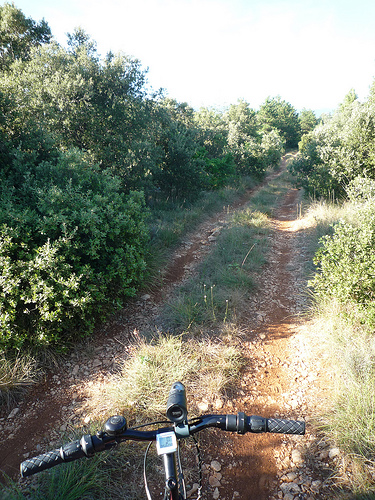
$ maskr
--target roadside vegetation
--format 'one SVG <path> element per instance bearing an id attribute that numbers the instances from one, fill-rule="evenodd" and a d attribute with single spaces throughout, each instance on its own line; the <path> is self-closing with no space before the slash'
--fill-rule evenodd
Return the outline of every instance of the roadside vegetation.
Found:
<path id="1" fill-rule="evenodd" d="M 269 169 L 277 168 L 285 149 L 299 147 L 299 154 L 289 168 L 296 186 L 304 188 L 309 201 L 304 217 L 314 218 L 314 229 L 310 234 L 312 262 L 309 269 L 316 333 L 329 353 L 335 373 L 335 392 L 332 407 L 319 420 L 323 432 L 347 453 L 336 474 L 344 486 L 339 498 L 345 498 L 346 491 L 369 498 L 375 497 L 375 335 L 375 85 L 364 103 L 351 90 L 334 114 L 318 119 L 306 109 L 299 113 L 280 97 L 268 98 L 256 112 L 243 99 L 223 110 L 205 109 L 196 110 L 147 87 L 147 74 L 138 60 L 122 54 L 97 55 L 95 43 L 81 28 L 68 35 L 66 48 L 56 44 L 47 23 L 26 18 L 14 4 L 4 3 L 0 9 L 0 400 L 10 406 L 13 397 L 38 379 L 40 360 L 50 351 L 64 356 L 76 342 L 90 335 L 98 321 L 104 321 L 140 289 L 155 281 L 166 255 L 197 222 L 237 199 L 245 189 L 261 183 Z M 241 369 L 240 333 L 235 326 L 244 297 L 254 290 L 254 277 L 265 261 L 269 230 L 269 217 L 291 178 L 283 176 L 258 193 L 246 208 L 231 213 L 216 235 L 216 247 L 199 269 L 197 275 L 175 292 L 164 309 L 165 330 L 175 334 L 142 338 L 107 391 L 113 410 L 126 411 L 135 422 L 142 422 L 144 401 L 152 402 L 156 418 L 161 411 L 162 402 L 154 399 L 155 383 L 163 396 L 168 390 L 162 374 L 168 371 L 187 382 L 188 390 L 209 405 L 220 404 Z M 124 494 L 123 477 L 138 466 L 129 444 L 116 457 L 118 468 L 112 455 L 86 463 L 83 481 L 79 463 L 59 468 L 30 482 L 26 493 L 15 484 L 2 492 L 4 498 L 101 498 L 110 491 L 112 499 Z M 136 498 L 138 486 L 130 483 L 127 497 Z M 185 358 L 182 367 L 171 363 L 177 356 Z M 120 405 L 123 400 L 130 402 L 126 409 Z"/>
<path id="2" fill-rule="evenodd" d="M 257 112 L 243 99 L 223 110 L 207 109 L 193 110 L 188 104 L 166 97 L 161 90 L 151 90 L 147 83 L 147 72 L 138 60 L 123 53 L 99 56 L 94 42 L 81 27 L 67 35 L 66 47 L 57 44 L 46 21 L 37 22 L 27 17 L 11 2 L 0 6 L 0 312 L 0 353 L 10 362 L 27 353 L 37 359 L 48 359 L 46 352 L 66 353 L 77 342 L 90 335 L 98 321 L 104 321 L 149 281 L 155 278 L 165 254 L 197 220 L 233 200 L 244 188 L 261 182 L 268 168 L 277 166 L 286 147 L 296 147 L 302 132 L 313 127 L 310 112 L 297 113 L 292 105 L 278 97 L 267 99 Z"/>
<path id="3" fill-rule="evenodd" d="M 333 115 L 324 117 L 318 127 L 301 139 L 299 155 L 289 170 L 295 175 L 297 185 L 302 185 L 310 196 L 315 197 L 315 201 L 310 201 L 305 217 L 314 220 L 314 229 L 310 235 L 312 262 L 309 270 L 310 278 L 309 285 L 313 294 L 313 308 L 312 312 L 315 334 L 324 346 L 331 362 L 334 385 L 332 407 L 319 420 L 319 424 L 328 437 L 335 441 L 346 454 L 337 471 L 337 484 L 342 485 L 338 498 L 370 498 L 375 498 L 375 391 L 375 308 L 375 207 L 374 130 L 372 124 L 375 118 L 374 86 L 367 101 L 360 103 L 355 94 L 352 90 Z"/>
<path id="4" fill-rule="evenodd" d="M 228 214 L 228 222 L 222 229 L 214 245 L 215 249 L 202 263 L 194 279 L 177 289 L 175 295 L 166 306 L 166 319 L 168 330 L 141 335 L 132 347 L 131 355 L 123 361 L 122 369 L 106 383 L 105 392 L 92 399 L 91 404 L 93 411 L 89 426 L 60 436 L 55 445 L 75 439 L 83 433 L 92 433 L 100 429 L 109 414 L 125 414 L 130 425 L 139 425 L 152 420 L 165 420 L 165 404 L 171 380 L 183 379 L 189 399 L 189 416 L 193 417 L 203 411 L 220 410 L 230 396 L 232 386 L 238 382 L 243 364 L 242 349 L 242 333 L 239 326 L 242 312 L 240 303 L 255 290 L 254 280 L 266 258 L 267 252 L 266 242 L 270 229 L 269 218 L 290 185 L 289 173 L 285 172 L 260 190 L 245 207 Z M 88 469 L 86 461 L 74 462 L 60 466 L 34 477 L 21 487 L 12 481 L 3 491 L 4 497 L 10 500 L 29 498 L 35 500 L 62 497 L 71 499 L 88 498 L 117 498 L 138 499 L 141 483 L 144 446 L 124 443 L 115 451 L 90 461 Z M 159 472 L 155 453 L 151 450 L 149 467 L 150 477 L 158 478 Z M 196 300 L 192 316 L 188 317 L 175 309 L 185 309 Z M 188 443 L 183 455 L 194 461 L 194 449 Z M 204 286 L 197 292 L 195 284 L 205 282 L 213 284 Z M 186 473 L 188 479 L 192 473 L 187 466 Z M 228 265 L 231 273 L 224 272 Z M 163 480 L 160 476 L 159 487 Z"/>

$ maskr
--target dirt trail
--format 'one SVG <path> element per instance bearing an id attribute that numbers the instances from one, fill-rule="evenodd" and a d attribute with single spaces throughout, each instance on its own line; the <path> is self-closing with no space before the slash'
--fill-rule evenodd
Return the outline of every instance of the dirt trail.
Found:
<path id="1" fill-rule="evenodd" d="M 273 225 L 272 246 L 267 263 L 258 279 L 259 292 L 249 300 L 247 318 L 242 320 L 242 329 L 244 333 L 244 348 L 247 353 L 247 369 L 242 380 L 242 386 L 232 401 L 224 410 L 243 411 L 248 415 L 257 414 L 263 416 L 307 420 L 307 436 L 261 435 L 229 436 L 217 432 L 214 440 L 209 438 L 206 445 L 215 442 L 206 459 L 209 464 L 212 459 L 222 464 L 220 483 L 212 493 L 213 498 L 255 500 L 281 499 L 290 500 L 329 498 L 332 483 L 327 478 L 340 452 L 315 435 L 309 423 L 324 407 L 330 384 L 327 380 L 323 366 L 325 361 L 324 354 L 317 360 L 314 354 L 318 352 L 318 346 L 311 347 L 314 341 L 309 332 L 309 325 L 304 318 L 307 298 L 303 270 L 305 258 L 304 249 L 304 230 L 297 216 L 297 207 L 300 200 L 300 192 L 292 188 L 287 194 L 272 220 Z"/>
<path id="2" fill-rule="evenodd" d="M 273 219 L 272 247 L 268 263 L 259 277 L 259 292 L 249 300 L 247 317 L 243 318 L 244 350 L 248 360 L 241 387 L 221 412 L 235 413 L 239 410 L 249 414 L 310 419 L 324 402 L 324 387 L 327 381 L 322 381 L 320 364 L 310 358 L 308 329 L 299 315 L 305 307 L 305 298 L 300 292 L 303 288 L 303 232 L 296 217 L 300 192 L 292 188 L 282 202 Z M 41 443 L 54 445 L 60 434 L 51 432 L 53 426 L 63 431 L 72 426 L 88 422 L 85 411 L 92 390 L 98 391 L 117 367 L 119 360 L 124 357 L 136 331 L 149 328 L 153 330 L 160 305 L 170 290 L 189 274 L 215 242 L 214 230 L 225 217 L 225 211 L 200 226 L 179 248 L 165 273 L 163 289 L 139 297 L 98 332 L 94 341 L 77 349 L 54 373 L 50 373 L 44 383 L 37 386 L 11 413 L 3 408 L 0 419 L 0 470 L 13 477 L 17 476 L 20 462 L 27 457 L 41 452 Z M 207 449 L 203 458 L 208 464 L 205 470 L 207 497 L 225 500 L 240 498 L 246 500 L 324 498 L 326 455 L 323 460 L 320 453 L 327 450 L 328 444 L 321 445 L 317 437 L 308 432 L 306 437 L 262 436 L 253 435 L 242 437 L 215 434 L 215 439 L 206 438 Z M 209 466 L 213 459 L 221 464 L 221 472 L 216 471 Z M 245 204 L 253 193 L 249 192 L 240 204 Z"/>

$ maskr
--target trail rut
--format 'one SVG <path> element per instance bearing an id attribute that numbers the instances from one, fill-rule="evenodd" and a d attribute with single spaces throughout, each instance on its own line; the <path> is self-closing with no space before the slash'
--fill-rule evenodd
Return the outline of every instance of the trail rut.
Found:
<path id="1" fill-rule="evenodd" d="M 303 231 L 296 216 L 300 193 L 297 189 L 290 189 L 273 216 L 271 248 L 267 263 L 258 277 L 258 291 L 246 304 L 246 313 L 241 319 L 241 328 L 244 332 L 243 351 L 247 361 L 241 386 L 220 412 L 256 414 L 289 418 L 304 418 L 309 422 L 324 404 L 327 384 L 323 375 L 324 355 L 318 360 L 311 358 L 311 338 L 303 315 L 306 305 L 305 285 L 303 271 L 304 262 Z M 33 389 L 12 413 L 3 408 L 0 414 L 0 470 L 12 477 L 17 477 L 20 462 L 27 457 L 41 452 L 41 444 L 58 438 L 60 433 L 51 431 L 53 427 L 61 431 L 77 424 L 88 423 L 85 410 L 92 389 L 98 391 L 117 367 L 119 360 L 130 353 L 132 340 L 139 329 L 154 329 L 160 305 L 173 288 L 189 275 L 215 242 L 212 234 L 218 224 L 226 216 L 224 211 L 204 223 L 181 244 L 164 275 L 164 286 L 154 292 L 146 293 L 134 300 L 99 331 L 91 343 L 82 345 L 63 362 L 55 372 L 49 373 L 44 382 Z M 322 446 L 318 436 L 313 435 L 309 426 L 306 437 L 293 437 L 257 435 L 231 436 L 215 433 L 215 440 L 210 433 L 204 439 L 205 480 L 206 498 L 229 500 L 236 498 L 251 500 L 283 499 L 287 500 L 328 498 L 329 482 L 327 478 L 331 467 L 327 460 L 316 457 L 330 445 Z M 210 466 L 213 460 L 221 464 L 219 473 Z M 250 191 L 237 206 L 245 205 L 252 194 Z"/>

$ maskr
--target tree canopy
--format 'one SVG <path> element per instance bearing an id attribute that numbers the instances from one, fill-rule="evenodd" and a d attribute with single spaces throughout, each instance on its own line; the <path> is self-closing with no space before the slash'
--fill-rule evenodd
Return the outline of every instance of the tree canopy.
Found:
<path id="1" fill-rule="evenodd" d="M 336 197 L 345 196 L 347 187 L 357 176 L 375 179 L 375 103 L 372 92 L 366 102 L 360 103 L 354 90 L 350 90 L 332 116 L 327 116 L 320 122 L 318 126 L 304 136 L 300 143 L 298 157 L 290 168 L 295 175 L 297 184 L 303 187 L 310 193 L 320 196 L 329 197 L 334 193 Z"/>
<path id="2" fill-rule="evenodd" d="M 280 96 L 273 98 L 268 97 L 264 103 L 261 106 L 258 113 L 258 120 L 263 130 L 268 131 L 274 129 L 278 130 L 280 134 L 285 140 L 287 148 L 296 148 L 301 137 L 301 126 L 298 114 L 292 105 L 284 100 L 282 100 Z"/>
<path id="3" fill-rule="evenodd" d="M 21 10 L 17 9 L 13 3 L 6 3 L 0 7 L 0 70 L 4 71 L 9 68 L 12 63 L 17 60 L 29 60 L 31 49 L 39 46 L 44 43 L 48 43 L 52 37 L 50 28 L 44 19 L 38 23 L 30 18 L 26 18 Z"/>

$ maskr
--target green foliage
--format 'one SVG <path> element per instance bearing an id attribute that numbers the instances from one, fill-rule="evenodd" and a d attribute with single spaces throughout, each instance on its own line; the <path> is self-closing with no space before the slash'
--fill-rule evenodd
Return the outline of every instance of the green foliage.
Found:
<path id="1" fill-rule="evenodd" d="M 291 171 L 296 177 L 296 184 L 302 186 L 311 194 L 327 197 L 334 191 L 337 198 L 345 195 L 346 187 L 352 180 L 359 176 L 375 179 L 375 104 L 371 97 L 365 103 L 359 103 L 354 92 L 350 91 L 332 117 L 328 117 L 312 131 L 303 137 L 299 145 L 300 152 L 296 161 L 291 166 Z"/>
<path id="2" fill-rule="evenodd" d="M 375 310 L 374 306 L 375 288 L 375 207 L 373 203 L 363 206 L 358 212 L 357 225 L 348 223 L 342 220 L 335 226 L 333 235 L 328 235 L 322 238 L 322 247 L 318 250 L 314 261 L 318 268 L 317 274 L 310 283 L 318 296 L 335 298 L 343 303 L 353 302 L 366 311 L 366 321 L 375 325 Z"/>
<path id="3" fill-rule="evenodd" d="M 321 157 L 321 148 L 319 142 L 319 138 L 315 139 L 315 134 L 313 137 L 308 134 L 303 137 L 300 143 L 300 151 L 296 157 L 289 165 L 289 170 L 295 178 L 294 182 L 296 186 L 304 188 L 305 192 L 314 198 L 318 197 L 331 198 L 333 192 L 336 197 L 343 195 L 344 191 L 343 187 L 339 180 L 332 176 L 329 166 Z"/>
<path id="4" fill-rule="evenodd" d="M 281 99 L 279 95 L 275 98 L 270 98 L 269 96 L 261 106 L 257 115 L 257 119 L 261 127 L 265 131 L 269 131 L 276 129 L 285 141 L 286 148 L 296 148 L 301 137 L 301 126 L 298 114 L 291 104 Z"/>
<path id="5" fill-rule="evenodd" d="M 312 110 L 308 110 L 304 108 L 300 113 L 299 115 L 299 119 L 301 128 L 301 132 L 302 136 L 310 132 L 316 127 L 318 123 L 318 119 L 317 119 L 315 114 Z"/>
<path id="6" fill-rule="evenodd" d="M 204 176 L 203 167 L 204 163 L 196 154 L 196 144 L 194 140 L 194 131 L 180 123 L 171 122 L 167 133 L 164 137 L 164 157 L 159 169 L 154 174 L 154 182 L 160 189 L 170 197 L 179 198 L 184 196 L 189 197 L 196 195 L 201 191 L 204 186 Z"/>
<path id="7" fill-rule="evenodd" d="M 124 185 L 132 187 L 136 178 L 150 166 L 148 162 L 133 161 L 135 153 L 149 149 L 147 126 L 151 117 L 144 91 L 145 75 L 138 61 L 121 54 L 107 57 L 104 63 L 100 62 L 89 41 L 85 43 L 81 42 L 70 51 L 52 43 L 32 52 L 33 57 L 30 62 L 14 64 L 12 70 L 0 80 L 0 88 L 9 99 L 19 104 L 13 111 L 14 115 L 13 120 L 8 122 L 9 132 L 20 139 L 14 146 L 22 144 L 22 148 L 26 150 L 29 141 L 25 144 L 25 130 L 38 130 L 51 137 L 56 147 L 67 149 L 74 147 L 87 151 L 93 161 L 103 168 L 113 167 L 123 179 Z"/>
<path id="8" fill-rule="evenodd" d="M 262 177 L 267 166 L 265 157 L 261 142 L 261 134 L 258 132 L 256 124 L 256 114 L 245 101 L 239 100 L 237 105 L 231 105 L 225 116 L 228 128 L 227 151 L 233 156 L 239 175 L 254 175 L 259 178 Z"/>
<path id="9" fill-rule="evenodd" d="M 168 327 L 184 331 L 189 328 L 196 328 L 198 324 L 203 326 L 223 324 L 240 314 L 244 303 L 244 299 L 255 287 L 254 277 L 265 261 L 265 252 L 267 248 L 270 226 L 268 216 L 254 208 L 249 207 L 234 212 L 227 225 L 217 236 L 217 241 L 211 252 L 198 268 L 199 280 L 195 277 L 182 285 L 170 299 L 165 308 L 164 317 Z M 268 197 L 264 204 L 269 210 L 277 198 L 275 191 Z"/>
<path id="10" fill-rule="evenodd" d="M 121 304 L 122 298 L 132 295 L 145 267 L 143 256 L 147 233 L 143 195 L 139 193 L 121 194 L 119 180 L 92 167 L 83 160 L 81 154 L 75 151 L 62 154 L 56 164 L 43 162 L 34 171 L 23 169 L 22 157 L 16 161 L 14 170 L 2 184 L 0 203 L 0 222 L 2 226 L 0 243 L 1 289 L 0 297 L 1 305 L 1 346 L 19 349 L 23 344 L 30 344 L 35 347 L 54 345 L 63 348 L 67 341 L 91 333 L 96 318 Z M 16 189 L 16 182 L 23 176 L 23 184 Z"/>
<path id="11" fill-rule="evenodd" d="M 263 134 L 262 138 L 261 145 L 263 152 L 265 165 L 275 168 L 279 166 L 281 159 L 282 155 L 285 151 L 285 141 L 280 135 L 277 130 L 272 130 Z"/>
<path id="12" fill-rule="evenodd" d="M 367 177 L 362 177 L 358 176 L 350 182 L 346 189 L 347 195 L 350 201 L 355 202 L 373 201 L 375 198 L 375 180 Z"/>
<path id="13" fill-rule="evenodd" d="M 30 18 L 26 18 L 22 12 L 15 7 L 14 3 L 9 3 L 5 2 L 0 8 L 0 71 L 7 70 L 14 61 L 19 60 L 28 60 L 30 57 L 30 51 L 32 47 L 36 47 L 43 43 L 48 43 L 51 38 L 51 32 L 47 23 L 43 19 L 39 24 Z"/>
<path id="14" fill-rule="evenodd" d="M 203 147 L 202 150 L 198 151 L 196 155 L 204 162 L 205 182 L 208 188 L 213 190 L 221 188 L 230 183 L 230 180 L 234 178 L 236 171 L 236 166 L 231 154 L 227 154 L 221 158 L 209 158 L 206 151 Z"/>
<path id="15" fill-rule="evenodd" d="M 260 130 L 256 112 L 243 100 L 224 111 L 202 110 L 197 113 L 185 103 L 163 98 L 161 92 L 153 94 L 146 88 L 146 73 L 138 60 L 122 54 L 109 54 L 102 60 L 97 53 L 95 43 L 81 27 L 69 35 L 66 49 L 52 40 L 48 24 L 27 19 L 13 4 L 5 3 L 0 10 L 0 349 L 50 346 L 64 350 L 69 342 L 92 331 L 95 321 L 122 304 L 126 297 L 134 295 L 145 270 L 145 254 L 150 253 L 143 191 L 150 206 L 168 198 L 180 206 L 187 200 L 199 199 L 203 192 L 218 190 L 242 175 L 262 178 L 268 165 L 276 166 L 284 146 L 282 136 L 274 130 Z M 175 234 L 181 234 L 187 224 L 178 222 Z"/>
<path id="16" fill-rule="evenodd" d="M 207 152 L 208 156 L 211 158 L 220 158 L 227 144 L 228 128 L 223 113 L 213 109 L 202 108 L 194 114 L 194 122 L 198 130 L 198 141 Z"/>

